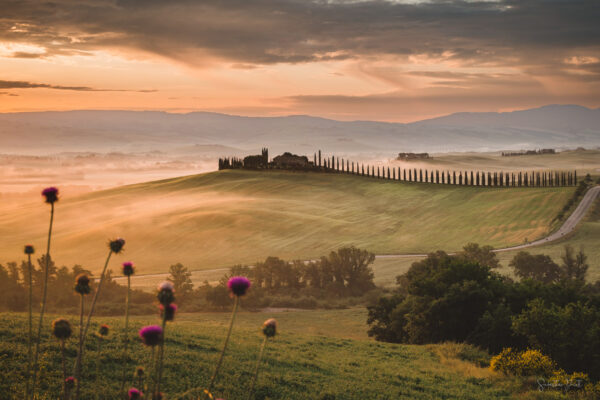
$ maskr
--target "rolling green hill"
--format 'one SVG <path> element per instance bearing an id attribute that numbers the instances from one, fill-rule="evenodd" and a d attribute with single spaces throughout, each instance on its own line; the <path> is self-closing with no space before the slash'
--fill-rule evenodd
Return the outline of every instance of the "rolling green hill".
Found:
<path id="1" fill-rule="evenodd" d="M 485 356 L 467 346 L 456 344 L 422 346 L 381 343 L 357 337 L 357 332 L 365 332 L 366 310 L 348 310 L 276 313 L 280 332 L 267 347 L 263 365 L 256 388 L 256 399 L 308 399 L 325 400 L 382 399 L 504 399 L 520 388 L 505 378 L 472 363 L 468 359 L 485 360 Z M 168 326 L 163 389 L 170 400 L 190 388 L 207 384 L 220 351 L 228 323 L 228 315 L 224 313 L 212 314 L 181 314 Z M 241 313 L 237 318 L 229 348 L 215 391 L 219 396 L 228 399 L 245 399 L 261 339 L 259 327 L 270 315 L 262 313 Z M 98 388 L 102 388 L 100 399 L 115 399 L 120 375 L 121 348 L 119 342 L 122 319 L 100 318 L 97 323 L 109 323 L 113 332 L 104 345 L 99 357 L 96 338 L 90 336 L 87 342 L 82 398 L 92 398 L 96 367 L 95 360 L 100 361 Z M 2 399 L 17 399 L 24 389 L 22 374 L 27 352 L 26 342 L 12 340 L 26 331 L 26 316 L 22 314 L 0 314 L 0 393 L 13 395 Z M 44 336 L 41 365 L 45 373 L 41 383 L 44 393 L 41 399 L 56 399 L 59 393 L 61 372 L 59 347 L 55 340 Z M 157 322 L 157 318 L 146 317 L 133 319 L 131 334 L 132 373 L 136 365 L 145 365 L 151 352 L 141 345 L 135 333 L 141 326 Z M 71 361 L 76 354 L 76 339 L 71 339 L 66 346 Z M 77 317 L 71 316 L 71 323 L 75 324 Z M 48 325 L 55 316 L 48 316 Z"/>
<path id="2" fill-rule="evenodd" d="M 311 259 L 344 245 L 354 245 L 378 253 L 419 253 L 442 249 L 454 252 L 470 241 L 502 247 L 541 237 L 553 229 L 552 220 L 571 195 L 574 188 L 536 188 L 502 189 L 402 183 L 346 175 L 282 172 L 258 172 L 230 170 L 119 187 L 72 198 L 62 198 L 57 204 L 52 254 L 59 265 L 81 264 L 97 272 L 107 254 L 106 241 L 119 235 L 127 240 L 125 253 L 113 262 L 131 260 L 137 263 L 139 273 L 165 272 L 172 263 L 181 262 L 192 270 L 210 269 L 240 263 L 253 263 L 270 255 L 291 259 Z M 30 242 L 41 252 L 45 245 L 49 207 L 38 198 L 30 203 L 0 208 L 1 262 L 21 259 L 22 246 Z"/>

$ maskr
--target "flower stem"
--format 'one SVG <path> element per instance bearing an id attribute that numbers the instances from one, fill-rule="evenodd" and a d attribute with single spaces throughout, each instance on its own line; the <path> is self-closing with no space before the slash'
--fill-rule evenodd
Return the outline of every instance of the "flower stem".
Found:
<path id="1" fill-rule="evenodd" d="M 32 277 L 32 273 L 31 254 L 28 254 L 28 288 L 29 292 L 28 303 L 28 360 L 26 378 L 26 388 L 25 399 L 29 400 L 30 394 L 30 383 L 32 364 L 32 354 L 33 318 L 33 313 L 32 308 L 33 298 Z"/>
<path id="2" fill-rule="evenodd" d="M 110 250 L 103 269 L 100 280 L 96 289 L 86 321 L 85 327 L 82 332 L 82 341 L 80 346 L 80 350 L 83 350 L 83 344 L 85 341 L 91 320 L 102 284 L 104 280 L 107 267 L 112 254 L 112 250 Z M 82 357 L 78 357 L 76 361 L 75 370 L 79 371 L 81 367 L 80 364 L 82 360 Z M 78 395 L 76 395 L 76 400 L 78 399 Z"/>
<path id="3" fill-rule="evenodd" d="M 166 324 L 167 320 L 166 319 L 167 315 L 166 306 L 165 309 L 162 324 L 163 333 L 162 334 L 162 339 L 160 345 L 158 364 L 157 383 L 156 393 L 160 393 L 160 387 L 161 383 L 163 366 L 164 350 L 165 343 L 166 337 Z"/>
<path id="4" fill-rule="evenodd" d="M 144 392 L 148 394 L 148 390 L 153 390 L 154 385 L 152 381 L 154 376 L 154 370 L 153 372 L 155 357 L 155 347 L 157 346 L 153 346 L 152 345 L 150 362 L 148 366 L 148 378 L 146 381 L 146 386 Z"/>
<path id="5" fill-rule="evenodd" d="M 80 394 L 81 367 L 82 362 L 83 344 L 84 333 L 83 328 L 84 303 L 84 296 L 85 295 L 81 294 L 80 308 L 79 341 L 79 347 L 77 355 L 76 370 L 76 390 L 75 399 L 79 400 Z"/>
<path id="6" fill-rule="evenodd" d="M 64 339 L 60 341 L 61 355 L 62 366 L 63 374 L 63 387 L 64 399 L 67 400 L 68 398 L 68 392 L 66 379 L 67 377 L 66 365 L 65 354 L 65 343 Z"/>
<path id="7" fill-rule="evenodd" d="M 41 333 L 46 305 L 47 291 L 49 271 L 49 257 L 51 241 L 51 237 L 54 214 L 54 203 L 51 203 L 51 208 L 49 229 L 48 234 L 47 247 L 45 259 L 44 283 L 43 290 L 42 301 L 39 320 L 36 341 L 34 356 L 33 376 L 31 398 L 33 399 L 35 393 L 37 380 L 37 376 L 39 353 L 39 349 L 41 338 Z"/>
<path id="8" fill-rule="evenodd" d="M 215 382 L 225 354 L 232 331 L 233 326 L 236 313 L 238 308 L 239 300 L 239 296 L 235 296 L 234 306 L 232 312 L 231 319 L 227 335 L 225 341 L 223 349 L 221 353 L 210 382 L 209 386 L 207 390 L 210 394 L 212 389 Z"/>
<path id="9" fill-rule="evenodd" d="M 127 362 L 127 354 L 129 338 L 128 334 L 129 316 L 129 308 L 131 289 L 131 285 L 130 274 L 127 277 L 127 291 L 126 300 L 125 321 L 123 337 L 124 345 L 123 343 L 122 366 L 123 364 L 122 375 L 120 392 L 122 398 L 126 398 L 127 396 L 125 385 L 126 384 Z M 139 387 L 142 388 L 140 383 Z"/>
<path id="10" fill-rule="evenodd" d="M 263 355 L 266 343 L 267 343 L 267 336 L 265 336 L 263 341 L 261 345 L 259 354 L 255 368 L 253 378 L 250 389 L 248 393 L 248 400 L 251 400 L 254 390 L 255 385 L 257 380 L 259 368 Z"/>
<path id="11" fill-rule="evenodd" d="M 99 399 L 100 391 L 99 379 L 100 371 L 100 363 L 101 351 L 103 342 L 103 338 L 101 336 L 97 339 L 99 339 L 98 349 L 98 353 L 96 359 L 96 374 L 95 379 L 96 387 L 95 391 L 97 400 Z"/>

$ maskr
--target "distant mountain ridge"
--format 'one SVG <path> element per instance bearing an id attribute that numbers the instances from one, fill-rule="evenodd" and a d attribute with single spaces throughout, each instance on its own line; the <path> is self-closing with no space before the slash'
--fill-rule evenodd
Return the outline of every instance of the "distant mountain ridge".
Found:
<path id="1" fill-rule="evenodd" d="M 248 117 L 205 112 L 178 114 L 156 111 L 97 111 L 93 110 L 54 112 L 0 113 L 0 152 L 46 153 L 60 151 L 177 151 L 181 149 L 203 151 L 232 148 L 241 151 L 254 151 L 266 145 L 275 152 L 288 151 L 311 154 L 318 148 L 330 153 L 355 153 L 392 154 L 402 151 L 446 152 L 457 151 L 488 151 L 530 149 L 545 147 L 564 148 L 600 146 L 600 110 L 574 105 L 549 105 L 538 108 L 509 112 L 461 113 L 410 123 L 394 123 L 370 121 L 338 121 L 317 117 L 298 115 L 279 117 Z"/>

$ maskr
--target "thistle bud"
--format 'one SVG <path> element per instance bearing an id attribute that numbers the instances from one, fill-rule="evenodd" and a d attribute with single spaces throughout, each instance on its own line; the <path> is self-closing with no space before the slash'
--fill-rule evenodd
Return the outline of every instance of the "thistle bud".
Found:
<path id="1" fill-rule="evenodd" d="M 24 253 L 28 255 L 34 254 L 34 247 L 31 245 L 25 245 L 24 249 Z"/>
<path id="2" fill-rule="evenodd" d="M 161 283 L 158 287 L 158 292 L 157 297 L 160 303 L 165 306 L 171 304 L 175 300 L 174 291 L 174 287 L 172 283 L 167 281 Z"/>
<path id="3" fill-rule="evenodd" d="M 125 240 L 121 238 L 116 239 L 109 242 L 109 247 L 112 252 L 116 254 L 119 254 L 122 250 L 125 243 Z"/>
<path id="4" fill-rule="evenodd" d="M 106 336 L 109 334 L 109 330 L 110 330 L 109 326 L 105 324 L 104 324 L 100 326 L 98 331 L 98 335 L 102 337 Z"/>
<path id="5" fill-rule="evenodd" d="M 145 371 L 143 366 L 138 366 L 135 371 L 134 376 L 138 378 L 140 378 L 144 377 Z"/>
<path id="6" fill-rule="evenodd" d="M 57 339 L 61 340 L 65 340 L 69 338 L 72 334 L 72 330 L 69 321 L 60 317 L 59 319 L 55 319 L 52 323 L 52 333 Z"/>
<path id="7" fill-rule="evenodd" d="M 89 294 L 91 290 L 90 285 L 90 280 L 88 276 L 86 274 L 82 273 L 83 274 L 79 274 L 76 278 L 75 287 L 75 291 L 81 295 L 84 295 Z"/>
<path id="8" fill-rule="evenodd" d="M 161 313 L 161 317 L 162 317 L 167 321 L 173 321 L 176 312 L 178 308 L 176 304 L 172 303 L 165 306 L 161 304 L 160 307 Z"/>
<path id="9" fill-rule="evenodd" d="M 277 323 L 275 319 L 272 318 L 267 320 L 263 323 L 262 331 L 265 336 L 269 338 L 274 336 L 276 335 L 277 327 Z"/>

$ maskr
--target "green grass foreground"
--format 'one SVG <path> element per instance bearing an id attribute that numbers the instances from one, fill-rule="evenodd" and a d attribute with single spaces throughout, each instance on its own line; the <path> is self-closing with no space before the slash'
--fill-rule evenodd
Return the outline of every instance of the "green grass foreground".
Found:
<path id="1" fill-rule="evenodd" d="M 336 311 L 261 313 L 242 313 L 238 316 L 230 345 L 215 393 L 229 400 L 245 399 L 261 341 L 260 324 L 271 315 L 279 320 L 279 334 L 268 344 L 257 384 L 256 399 L 319 399 L 323 400 L 358 399 L 492 399 L 509 397 L 514 388 L 502 378 L 470 362 L 459 359 L 458 354 L 468 352 L 469 348 L 454 344 L 424 346 L 388 344 L 364 339 L 366 310 L 351 309 Z M 169 399 L 189 388 L 207 383 L 223 342 L 228 314 L 181 314 L 167 329 L 167 344 L 165 356 L 164 391 Z M 97 339 L 91 336 L 87 343 L 82 399 L 91 399 L 95 391 L 100 391 L 101 399 L 114 399 L 121 373 L 119 335 L 122 319 L 98 318 L 97 323 L 108 323 L 112 329 L 108 341 L 104 344 L 102 354 L 97 353 Z M 4 313 L 0 318 L 0 399 L 18 399 L 24 387 L 22 371 L 26 361 L 26 315 Z M 58 342 L 48 337 L 49 329 L 45 329 L 42 358 L 42 399 L 57 399 L 60 392 L 61 372 Z M 132 329 L 131 377 L 134 367 L 147 361 L 150 353 L 142 345 Z M 157 322 L 157 318 L 133 318 L 135 332 L 143 325 Z M 76 352 L 76 341 L 72 338 L 68 344 L 69 367 Z M 93 388 L 96 359 L 101 363 L 99 386 Z M 49 316 L 47 326 L 55 316 Z M 74 324 L 76 317 L 71 316 L 70 320 Z"/>
<path id="2" fill-rule="evenodd" d="M 343 246 L 352 245 L 377 253 L 425 253 L 441 249 L 454 252 L 470 241 L 500 247 L 517 244 L 544 236 L 554 228 L 553 220 L 572 194 L 575 188 L 483 188 L 395 182 L 342 174 L 300 173 L 275 171 L 261 172 L 229 170 L 120 187 L 73 198 L 63 198 L 57 203 L 52 255 L 59 265 L 82 264 L 96 273 L 105 256 L 104 245 L 108 238 L 122 237 L 127 240 L 125 257 L 136 262 L 140 274 L 166 272 L 170 264 L 181 262 L 192 271 L 230 266 L 237 263 L 251 264 L 270 255 L 288 259 L 313 259 Z M 4 239 L 0 245 L 3 261 L 20 260 L 23 243 L 31 243 L 41 249 L 45 241 L 48 209 L 39 201 L 0 211 L 0 234 Z M 122 256 L 113 262 L 126 261 Z"/>

